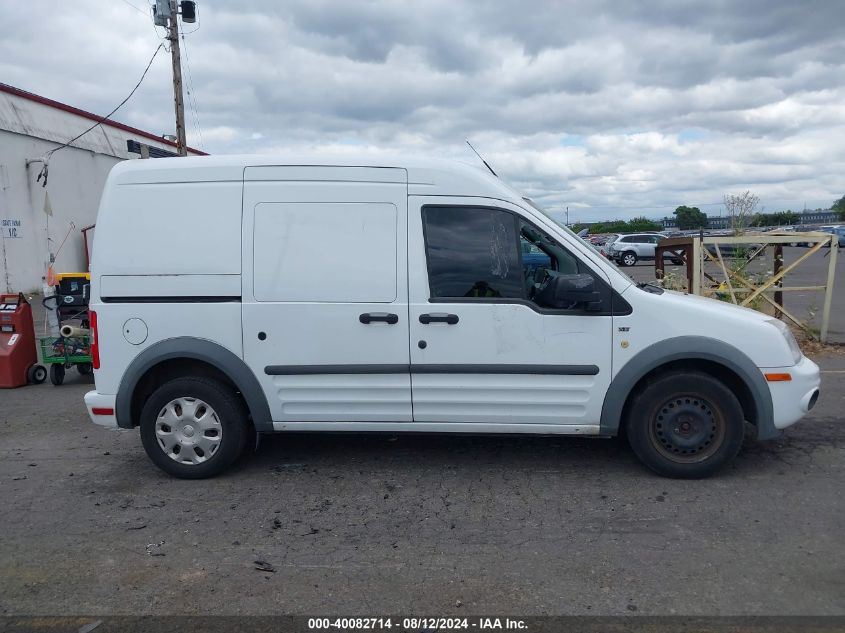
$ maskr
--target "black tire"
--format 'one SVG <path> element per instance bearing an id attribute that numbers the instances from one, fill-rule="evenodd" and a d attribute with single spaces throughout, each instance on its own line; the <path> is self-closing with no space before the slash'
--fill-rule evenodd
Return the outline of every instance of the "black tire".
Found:
<path id="1" fill-rule="evenodd" d="M 624 266 L 633 266 L 637 263 L 638 259 L 637 255 L 632 251 L 625 251 L 620 257 L 619 262 Z"/>
<path id="2" fill-rule="evenodd" d="M 62 385 L 65 377 L 65 367 L 61 364 L 56 363 L 50 365 L 49 376 L 50 374 L 50 380 L 53 385 L 58 386 Z"/>
<path id="3" fill-rule="evenodd" d="M 143 406 L 140 418 L 140 432 L 142 443 L 149 458 L 162 470 L 175 477 L 187 479 L 197 479 L 213 477 L 223 471 L 233 463 L 243 451 L 248 432 L 248 416 L 241 400 L 231 388 L 217 380 L 201 377 L 185 377 L 170 380 L 156 389 Z M 166 414 L 165 406 L 179 398 L 202 400 L 212 409 L 220 425 L 219 444 L 211 456 L 199 463 L 185 463 L 170 455 L 159 441 L 156 428 L 160 417 Z M 181 445 L 176 447 L 181 455 L 183 450 Z M 196 450 L 189 446 L 186 450 Z"/>
<path id="4" fill-rule="evenodd" d="M 249 423 L 245 425 L 246 429 L 244 442 L 244 446 L 241 453 L 237 459 L 242 461 L 248 458 L 256 452 L 258 441 L 257 433 L 253 424 Z"/>
<path id="5" fill-rule="evenodd" d="M 682 265 L 684 263 L 683 260 L 679 259 L 672 259 L 671 261 L 673 265 L 678 266 Z"/>
<path id="6" fill-rule="evenodd" d="M 91 363 L 80 363 L 76 365 L 76 367 L 79 374 L 84 376 L 92 374 L 93 369 Z"/>
<path id="7" fill-rule="evenodd" d="M 630 403 L 626 413 L 625 427 L 630 446 L 644 464 L 660 475 L 673 478 L 694 479 L 708 477 L 736 456 L 741 446 L 744 434 L 744 415 L 740 404 L 733 392 L 720 381 L 707 374 L 696 372 L 685 372 L 661 377 L 646 386 Z"/>
<path id="8" fill-rule="evenodd" d="M 27 379 L 30 384 L 42 384 L 46 379 L 48 374 L 46 369 L 43 365 L 34 364 L 27 369 Z"/>

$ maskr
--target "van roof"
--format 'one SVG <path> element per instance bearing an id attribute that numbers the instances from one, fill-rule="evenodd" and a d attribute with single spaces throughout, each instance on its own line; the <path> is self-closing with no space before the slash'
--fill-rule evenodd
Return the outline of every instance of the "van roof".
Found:
<path id="1" fill-rule="evenodd" d="M 317 166 L 381 168 L 398 168 L 406 171 L 409 195 L 455 195 L 489 197 L 520 201 L 523 196 L 504 181 L 490 173 L 486 168 L 451 159 L 398 155 L 336 155 L 321 154 L 287 156 L 265 155 L 221 155 L 197 157 L 164 158 L 125 161 L 115 166 L 111 174 L 114 184 L 138 184 L 151 183 L 241 181 L 244 177 L 244 170 L 249 167 L 294 166 L 298 167 Z"/>

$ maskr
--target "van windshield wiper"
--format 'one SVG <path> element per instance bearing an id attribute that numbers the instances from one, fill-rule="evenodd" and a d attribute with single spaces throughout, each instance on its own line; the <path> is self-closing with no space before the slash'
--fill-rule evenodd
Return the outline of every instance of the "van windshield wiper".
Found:
<path id="1" fill-rule="evenodd" d="M 636 282 L 636 287 L 647 292 L 654 294 L 663 294 L 664 289 L 656 285 L 646 282 Z"/>

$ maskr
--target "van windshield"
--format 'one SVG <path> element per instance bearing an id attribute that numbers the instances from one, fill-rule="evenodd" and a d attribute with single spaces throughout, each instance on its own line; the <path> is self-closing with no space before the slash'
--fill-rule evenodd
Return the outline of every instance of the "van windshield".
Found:
<path id="1" fill-rule="evenodd" d="M 569 227 L 555 219 L 551 214 L 541 207 L 528 197 L 521 198 L 534 209 L 541 213 L 551 221 L 565 231 L 574 238 L 581 241 L 595 251 L 601 256 L 600 251 L 589 241 L 581 238 L 573 231 Z M 602 255 L 602 259 L 612 266 L 618 271 L 633 281 L 633 278 L 624 271 L 620 269 L 612 259 L 604 258 Z M 612 239 L 608 240 L 608 244 L 620 236 L 616 235 Z"/>

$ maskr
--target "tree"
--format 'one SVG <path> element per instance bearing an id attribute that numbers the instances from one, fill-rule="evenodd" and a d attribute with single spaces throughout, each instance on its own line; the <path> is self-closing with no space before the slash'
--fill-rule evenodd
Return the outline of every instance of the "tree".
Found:
<path id="1" fill-rule="evenodd" d="M 778 226 L 793 225 L 800 223 L 800 214 L 790 210 L 783 211 L 772 214 L 773 224 Z"/>
<path id="2" fill-rule="evenodd" d="M 832 204 L 831 209 L 832 211 L 837 212 L 840 220 L 845 220 L 845 194 L 843 196 Z"/>
<path id="3" fill-rule="evenodd" d="M 707 227 L 707 216 L 697 207 L 691 207 L 683 205 L 676 208 L 674 215 L 676 216 L 679 229 L 684 230 L 703 228 Z"/>
<path id="4" fill-rule="evenodd" d="M 624 222 L 616 220 L 614 221 L 605 221 L 593 224 L 590 228 L 590 232 L 594 234 L 620 232 L 624 230 Z"/>
<path id="5" fill-rule="evenodd" d="M 633 232 L 658 231 L 662 228 L 660 224 L 645 217 L 641 216 L 642 217 L 637 217 L 630 220 L 626 223 L 626 231 Z"/>
<path id="6" fill-rule="evenodd" d="M 591 234 L 640 232 L 651 231 L 659 231 L 662 227 L 660 223 L 645 217 L 637 217 L 627 221 L 621 220 L 604 221 L 592 224 L 589 228 Z M 578 225 L 572 229 L 577 232 Z"/>
<path id="7" fill-rule="evenodd" d="M 768 226 L 777 226 L 794 225 L 800 222 L 800 215 L 790 210 L 767 214 L 763 213 L 757 214 L 752 225 L 761 227 Z"/>
<path id="8" fill-rule="evenodd" d="M 754 221 L 756 208 L 760 198 L 748 190 L 741 194 L 725 194 L 723 199 L 725 208 L 730 219 L 733 232 L 738 235 L 743 233 L 747 227 L 751 225 Z"/>

